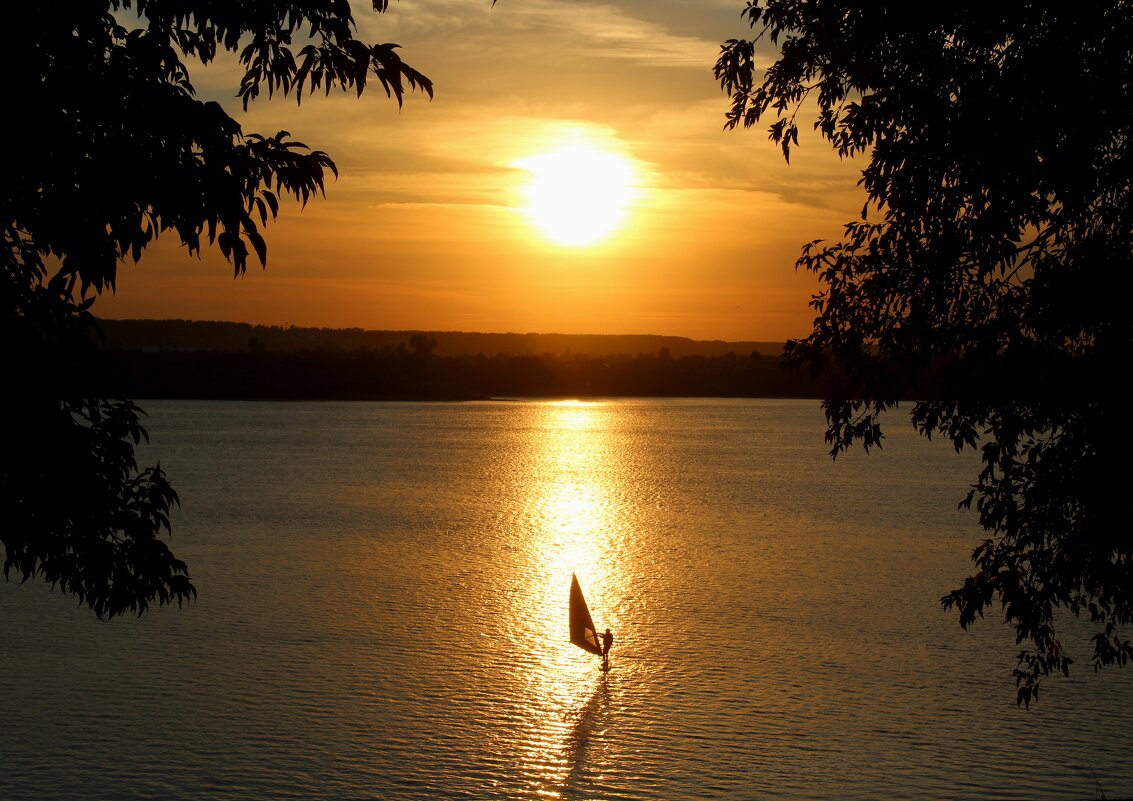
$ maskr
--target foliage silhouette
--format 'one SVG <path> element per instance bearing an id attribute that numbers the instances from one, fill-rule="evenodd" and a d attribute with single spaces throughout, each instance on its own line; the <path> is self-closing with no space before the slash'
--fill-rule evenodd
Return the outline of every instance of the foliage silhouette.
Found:
<path id="1" fill-rule="evenodd" d="M 261 231 L 288 195 L 302 204 L 323 191 L 326 172 L 337 173 L 330 156 L 291 139 L 285 130 L 273 135 L 246 132 L 219 104 L 196 99 L 187 63 L 208 64 L 227 52 L 245 69 L 237 93 L 245 108 L 263 91 L 296 97 L 338 88 L 359 95 L 374 82 L 401 105 L 406 92 L 419 89 L 432 96 L 432 82 L 400 60 L 395 45 L 360 42 L 348 3 L 295 0 L 266 4 L 107 0 L 78 3 L 46 0 L 12 8 L 8 24 L 17 32 L 0 52 L 0 66 L 9 77 L 7 107 L 18 112 L 0 130 L 0 145 L 8 158 L 0 199 L 4 251 L 0 306 L 8 356 L 8 377 L 19 390 L 3 399 L 5 418 L 16 431 L 0 462 L 0 508 L 5 576 L 40 577 L 76 595 L 101 618 L 196 596 L 186 568 L 157 537 L 169 528 L 169 512 L 178 499 L 158 466 L 138 471 L 133 449 L 145 436 L 137 406 L 97 396 L 90 366 L 94 325 L 89 309 L 100 293 L 115 286 L 117 263 L 129 257 L 136 262 L 158 234 L 171 233 L 194 254 L 205 244 L 216 245 L 240 275 L 252 254 L 266 266 L 267 246 Z M 385 12 L 389 0 L 372 0 L 374 12 Z"/>
<path id="2" fill-rule="evenodd" d="M 1023 648 L 1015 672 L 1018 703 L 1029 704 L 1051 671 L 1067 673 L 1072 660 L 1055 630 L 1056 611 L 1065 609 L 1094 623 L 1094 669 L 1133 658 L 1127 629 L 1133 617 L 1133 544 L 1120 487 L 1118 373 L 1130 350 L 1131 318 L 1127 310 L 1133 257 L 1133 57 L 1133 3 L 1046 4 L 961 2 L 932 6 L 789 0 L 751 0 L 742 11 L 755 36 L 724 43 L 714 71 L 731 100 L 726 129 L 769 121 L 769 136 L 788 160 L 803 118 L 844 157 L 864 157 L 861 183 L 868 197 L 860 219 L 846 225 L 841 242 L 806 244 L 796 266 L 817 273 L 823 286 L 811 304 L 818 314 L 808 338 L 788 344 L 792 362 L 830 375 L 824 405 L 833 457 L 860 442 L 867 450 L 882 443 L 881 417 L 930 364 L 945 364 L 947 390 L 914 404 L 912 422 L 925 437 L 944 436 L 958 449 L 980 447 L 984 465 L 962 505 L 976 504 L 981 525 L 991 535 L 972 553 L 977 572 L 941 600 L 966 628 L 997 600 Z"/>

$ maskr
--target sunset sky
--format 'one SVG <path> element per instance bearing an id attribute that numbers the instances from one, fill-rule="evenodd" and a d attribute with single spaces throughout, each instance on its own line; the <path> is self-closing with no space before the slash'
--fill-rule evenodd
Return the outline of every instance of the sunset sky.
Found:
<path id="1" fill-rule="evenodd" d="M 368 2 L 353 3 L 361 40 L 399 43 L 404 60 L 434 80 L 435 99 L 414 93 L 400 110 L 374 84 L 361 99 L 336 91 L 328 98 L 257 100 L 245 114 L 234 97 L 241 70 L 232 57 L 192 74 L 200 97 L 221 100 L 247 131 L 273 134 L 280 129 L 335 158 L 341 177 L 303 210 L 291 203 L 268 229 L 269 259 L 265 272 L 254 266 L 238 281 L 216 250 L 191 258 L 170 235 L 120 271 L 117 294 L 100 299 L 94 310 L 99 316 L 226 320 L 279 325 L 504 332 L 643 333 L 732 340 L 778 340 L 808 334 L 813 313 L 807 304 L 817 282 L 792 267 L 802 243 L 836 236 L 863 204 L 856 183 L 862 164 L 840 160 L 816 137 L 804 139 L 788 167 L 763 130 L 722 131 L 727 100 L 711 75 L 721 41 L 747 34 L 740 0 L 628 0 L 606 4 L 539 0 L 402 0 L 383 15 L 371 13 Z"/>

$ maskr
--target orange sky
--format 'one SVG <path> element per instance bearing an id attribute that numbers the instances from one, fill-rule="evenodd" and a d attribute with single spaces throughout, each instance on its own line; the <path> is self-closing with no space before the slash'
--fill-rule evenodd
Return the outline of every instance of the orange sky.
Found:
<path id="1" fill-rule="evenodd" d="M 103 317 L 212 319 L 283 325 L 407 329 L 586 333 L 645 333 L 732 340 L 778 340 L 808 334 L 813 313 L 806 304 L 817 283 L 792 267 L 801 245 L 814 238 L 834 238 L 863 205 L 856 183 L 862 164 L 841 162 L 817 137 L 804 140 L 788 167 L 763 130 L 723 132 L 727 101 L 711 75 L 720 41 L 748 33 L 740 17 L 742 0 L 626 0 L 608 5 L 549 0 L 416 0 L 401 0 L 382 16 L 369 12 L 369 3 L 354 3 L 361 39 L 398 42 L 404 59 L 435 81 L 436 99 L 414 94 L 401 110 L 374 87 L 363 96 L 308 97 L 298 109 L 292 100 L 257 100 L 245 114 L 234 99 L 239 69 L 230 59 L 193 74 L 200 97 L 221 100 L 246 130 L 272 134 L 280 129 L 335 158 L 341 177 L 305 209 L 290 204 L 267 230 L 269 265 L 233 282 L 231 268 L 215 251 L 191 258 L 169 235 L 120 271 L 117 294 L 100 298 L 93 311 Z M 571 145 L 618 157 L 632 173 L 622 224 L 597 243 L 560 245 L 533 221 L 530 211 L 533 159 Z"/>

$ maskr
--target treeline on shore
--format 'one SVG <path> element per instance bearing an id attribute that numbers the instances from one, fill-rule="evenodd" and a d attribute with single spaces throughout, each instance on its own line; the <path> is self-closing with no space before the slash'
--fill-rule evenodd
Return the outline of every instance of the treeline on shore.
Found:
<path id="1" fill-rule="evenodd" d="M 353 352 L 327 351 L 234 353 L 226 352 L 104 352 L 101 373 L 109 396 L 148 398 L 322 400 L 447 400 L 501 397 L 819 397 L 817 385 L 795 371 L 784 372 L 778 359 L 757 354 L 671 357 L 662 353 L 601 357 L 547 354 L 542 356 L 486 355 L 442 357 L 390 350 Z"/>
<path id="2" fill-rule="evenodd" d="M 664 348 L 673 356 L 721 356 L 731 352 L 745 355 L 753 351 L 775 357 L 782 352 L 783 342 L 695 340 L 684 337 L 656 335 L 594 335 L 543 333 L 367 330 L 359 328 L 325 328 L 255 325 L 235 322 L 143 319 L 117 320 L 99 320 L 104 336 L 102 346 L 112 350 L 203 350 L 233 352 L 258 351 L 292 352 L 309 350 L 374 351 L 390 348 L 407 347 L 413 338 L 424 337 L 433 341 L 432 352 L 434 356 L 497 355 L 531 356 L 577 354 L 593 356 L 612 356 L 657 352 Z"/>
<path id="3" fill-rule="evenodd" d="M 184 337 L 179 344 L 126 347 L 114 337 L 112 324 L 101 349 L 99 374 L 107 395 L 136 398 L 327 400 L 451 400 L 502 397 L 820 397 L 819 386 L 806 375 L 782 369 L 779 354 L 725 352 L 718 355 L 677 355 L 665 344 L 650 352 L 597 354 L 567 351 L 534 354 L 506 352 L 439 355 L 441 335 L 408 331 L 402 339 L 375 347 L 335 347 L 328 345 L 274 349 L 253 335 L 242 350 L 205 348 Z M 634 338 L 634 344 L 644 344 L 654 337 Z"/>

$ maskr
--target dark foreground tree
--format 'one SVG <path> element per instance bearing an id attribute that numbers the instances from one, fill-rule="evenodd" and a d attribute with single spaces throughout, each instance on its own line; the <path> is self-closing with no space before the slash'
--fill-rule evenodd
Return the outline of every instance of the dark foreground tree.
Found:
<path id="1" fill-rule="evenodd" d="M 988 538 L 973 551 L 976 573 L 942 599 L 966 628 L 997 600 L 1023 647 L 1015 672 L 1019 703 L 1029 704 L 1051 671 L 1067 673 L 1072 660 L 1055 630 L 1060 609 L 1095 623 L 1093 666 L 1125 663 L 1133 654 L 1127 631 L 1133 615 L 1133 534 L 1124 503 L 1123 423 L 1129 412 L 1118 386 L 1129 360 L 1133 315 L 1129 311 L 1133 244 L 1133 4 L 1119 1 L 1058 4 L 959 2 L 933 5 L 799 0 L 754 0 L 742 12 L 756 36 L 724 43 L 715 73 L 732 101 L 726 127 L 769 122 L 770 137 L 788 158 L 804 117 L 844 157 L 861 156 L 867 204 L 838 243 L 811 242 L 796 265 L 818 274 L 822 287 L 811 303 L 818 314 L 810 337 L 790 344 L 792 362 L 823 371 L 831 378 L 825 407 L 833 456 L 860 442 L 867 449 L 881 443 L 880 415 L 903 398 L 918 397 L 911 419 L 922 435 L 946 437 L 958 449 L 980 447 L 983 466 L 963 504 L 975 503 Z"/>
<path id="2" fill-rule="evenodd" d="M 6 577 L 41 577 L 80 598 L 101 618 L 196 596 L 186 568 L 159 538 L 178 499 L 159 467 L 138 470 L 133 449 L 145 435 L 135 405 L 102 397 L 90 366 L 94 327 L 89 308 L 101 291 L 114 288 L 118 261 L 138 258 L 158 234 L 175 235 L 192 253 L 214 243 L 241 275 L 251 254 L 266 265 L 266 246 L 261 230 L 278 212 L 281 195 L 304 202 L 324 188 L 325 173 L 336 169 L 328 156 L 291 139 L 286 131 L 269 136 L 245 131 L 219 104 L 197 99 L 186 65 L 208 64 L 227 52 L 246 70 L 236 90 L 245 107 L 263 91 L 295 96 L 338 89 L 360 94 L 375 82 L 400 104 L 407 90 L 433 91 L 428 79 L 400 61 L 394 45 L 359 42 L 347 0 L 277 0 L 261 3 L 190 0 L 39 0 L 7 10 L 7 39 L 0 53 L 0 73 L 7 77 L 0 148 L 6 160 L 0 198 L 3 245 L 0 293 L 0 335 L 4 336 L 6 390 L 0 404 L 6 430 L 0 465 L 0 536 Z M 385 11 L 389 0 L 372 0 L 375 12 Z"/>

